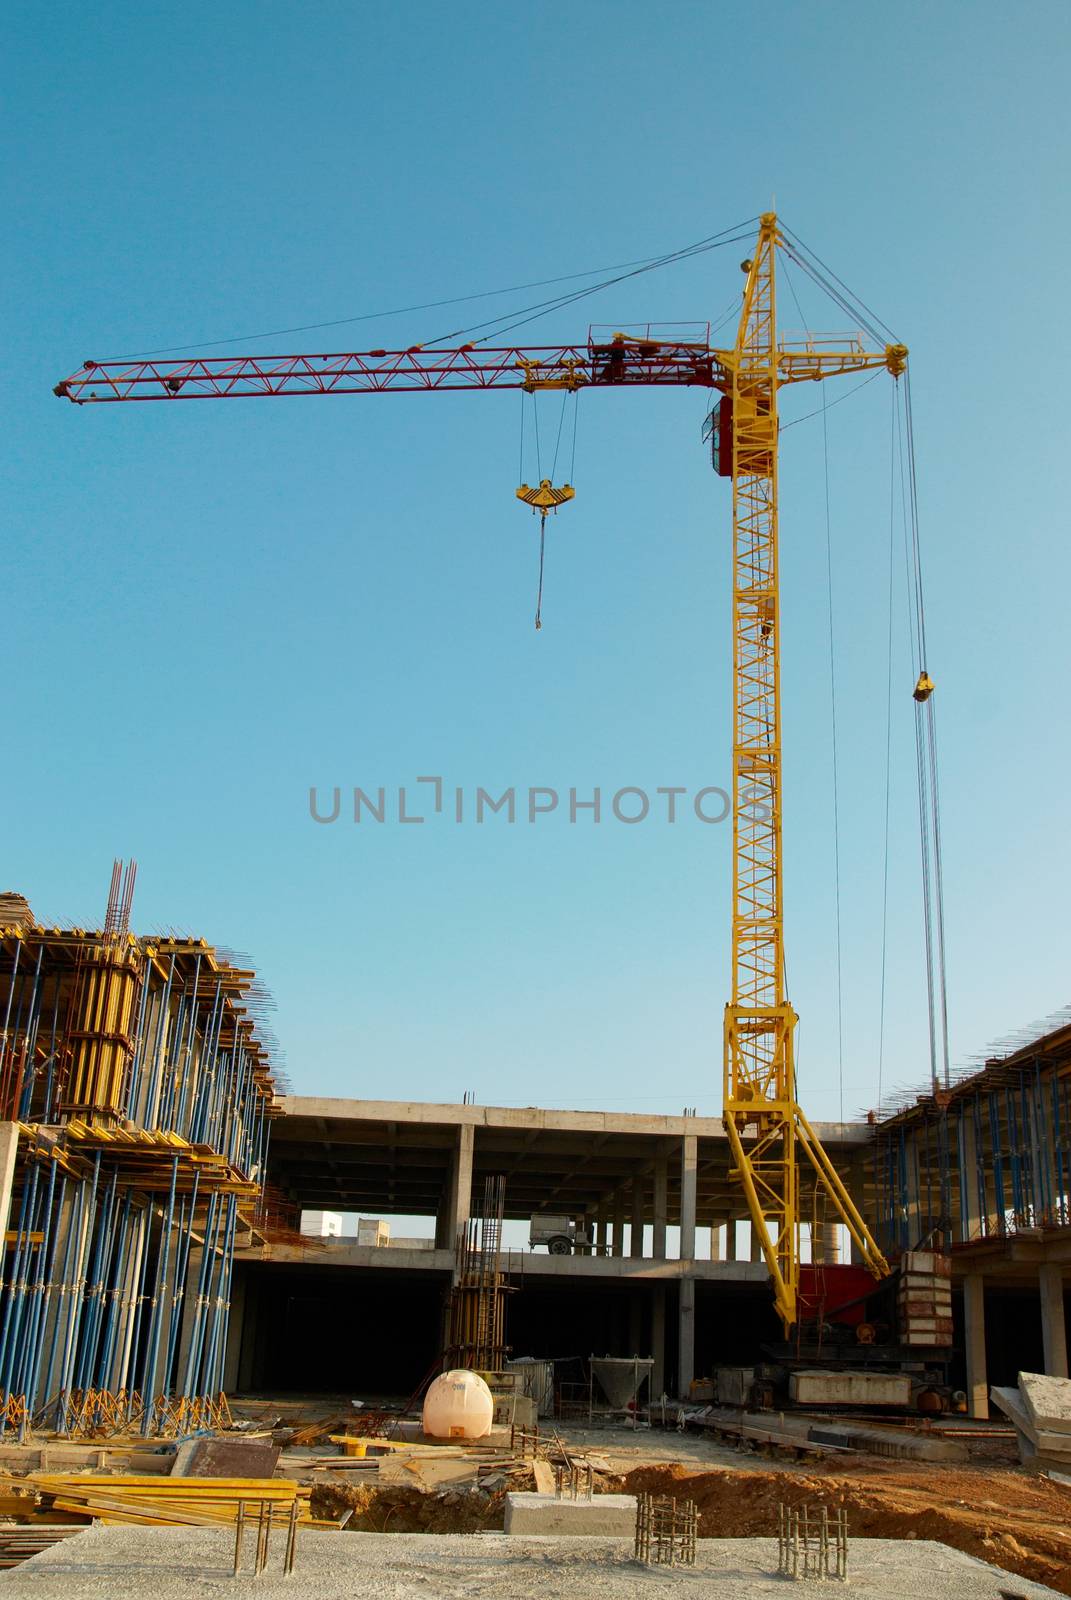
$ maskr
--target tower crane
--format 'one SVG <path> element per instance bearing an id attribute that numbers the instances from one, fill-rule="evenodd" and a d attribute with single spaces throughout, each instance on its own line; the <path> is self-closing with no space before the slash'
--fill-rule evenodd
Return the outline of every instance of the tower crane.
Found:
<path id="1" fill-rule="evenodd" d="M 733 762 L 732 986 L 724 1016 L 723 1119 L 733 1158 L 732 1177 L 740 1183 L 773 1287 L 776 1310 L 788 1335 L 798 1319 L 801 1163 L 806 1160 L 821 1191 L 850 1233 L 861 1261 L 877 1280 L 889 1275 L 889 1266 L 797 1098 L 793 1045 L 797 1016 L 786 994 L 782 841 L 781 630 L 778 564 L 778 395 L 783 386 L 885 368 L 896 380 L 906 371 L 907 347 L 857 336 L 783 338 L 777 326 L 777 258 L 787 241 L 773 212 L 762 215 L 753 254 L 743 265 L 746 277 L 735 343 L 724 349 L 700 342 L 629 337 L 623 333 L 586 343 L 522 349 L 471 344 L 344 353 L 88 361 L 53 391 L 76 404 L 489 389 L 584 391 L 610 387 L 703 386 L 720 394 L 711 414 L 714 468 L 732 481 Z M 543 513 L 572 497 L 546 482 L 519 497 Z M 933 686 L 923 672 L 915 693 L 927 696 Z"/>

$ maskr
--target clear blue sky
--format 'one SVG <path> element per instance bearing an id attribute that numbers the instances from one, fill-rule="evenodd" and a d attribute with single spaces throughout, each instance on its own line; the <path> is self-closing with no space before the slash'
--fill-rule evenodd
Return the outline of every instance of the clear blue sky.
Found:
<path id="1" fill-rule="evenodd" d="M 189 929 L 249 954 L 278 1001 L 277 1029 L 298 1091 L 675 1110 L 719 1108 L 722 1008 L 727 993 L 729 829 L 692 823 L 313 825 L 307 788 L 398 786 L 437 772 L 453 787 L 724 785 L 729 775 L 728 495 L 700 448 L 701 393 L 605 393 L 581 398 L 575 501 L 550 528 L 543 632 L 533 633 L 536 524 L 516 503 L 520 399 L 507 394 L 74 409 L 49 393 L 82 359 L 208 341 L 472 293 L 662 253 L 776 205 L 787 221 L 912 347 L 932 675 L 939 681 L 953 1059 L 1067 1001 L 1066 535 L 1064 329 L 1071 14 L 1065 3 L 811 4 L 615 3 L 179 4 L 21 4 L 7 14 L 6 526 L 0 559 L 6 675 L 1 887 L 21 888 L 45 919 L 99 920 L 113 854 L 138 857 L 137 926 Z M 829 414 L 841 835 L 846 1111 L 874 1103 L 878 1056 L 891 382 L 879 380 Z M 805 1103 L 819 1117 L 838 1110 L 829 682 L 821 419 L 783 435 L 788 960 Z M 886 1084 L 927 1076 L 910 697 L 902 585 L 898 587 Z M 522 330 L 530 343 L 585 337 L 588 323 L 715 318 L 740 290 L 739 247 L 637 280 Z M 520 295 L 248 347 L 363 348 L 416 341 L 540 296 Z M 800 288 L 808 321 L 836 330 L 844 318 Z M 811 390 L 785 401 L 785 421 L 820 404 Z"/>

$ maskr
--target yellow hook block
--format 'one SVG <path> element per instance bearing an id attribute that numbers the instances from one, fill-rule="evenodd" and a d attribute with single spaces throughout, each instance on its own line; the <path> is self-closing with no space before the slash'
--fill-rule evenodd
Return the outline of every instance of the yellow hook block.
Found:
<path id="1" fill-rule="evenodd" d="M 575 490 L 568 483 L 556 489 L 549 479 L 543 479 L 537 488 L 531 488 L 526 484 L 522 484 L 516 491 L 517 498 L 533 508 L 541 511 L 544 515 L 551 510 L 555 510 L 575 497 Z"/>

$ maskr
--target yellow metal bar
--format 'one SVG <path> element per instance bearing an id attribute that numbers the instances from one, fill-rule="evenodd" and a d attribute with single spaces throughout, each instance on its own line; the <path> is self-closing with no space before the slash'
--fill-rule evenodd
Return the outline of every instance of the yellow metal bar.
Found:
<path id="1" fill-rule="evenodd" d="M 879 1280 L 889 1274 L 889 1265 L 869 1231 L 848 1190 L 801 1108 L 797 1108 L 799 1140 L 842 1220 L 847 1227 L 862 1257 L 863 1263 Z"/>

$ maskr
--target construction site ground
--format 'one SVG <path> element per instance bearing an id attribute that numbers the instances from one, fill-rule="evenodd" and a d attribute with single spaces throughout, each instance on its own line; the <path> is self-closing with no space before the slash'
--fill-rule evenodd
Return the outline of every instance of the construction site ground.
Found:
<path id="1" fill-rule="evenodd" d="M 898 1541 L 901 1563 L 915 1570 L 923 1544 L 933 1542 L 988 1564 L 994 1581 L 985 1593 L 1022 1592 L 1025 1579 L 1071 1597 L 1071 1484 L 1020 1467 L 1015 1441 L 1007 1428 L 917 1424 L 888 1430 L 906 1448 L 929 1448 L 954 1431 L 963 1460 L 958 1462 L 891 1459 L 855 1451 L 793 1453 L 753 1442 L 733 1443 L 696 1429 L 540 1422 L 540 1471 L 503 1429 L 475 1445 L 395 1440 L 388 1454 L 360 1458 L 344 1455 L 331 1439 L 354 1413 L 349 1399 L 288 1399 L 235 1405 L 250 1428 L 282 1446 L 275 1477 L 301 1485 L 308 1516 L 321 1524 L 346 1523 L 338 1532 L 302 1526 L 301 1549 L 319 1549 L 318 1540 L 363 1535 L 480 1535 L 479 1550 L 491 1549 L 482 1538 L 501 1532 L 507 1492 L 546 1490 L 552 1462 L 569 1458 L 591 1466 L 595 1492 L 667 1494 L 696 1501 L 700 1540 L 767 1540 L 776 1533 L 779 1505 L 844 1508 L 854 1552 L 873 1541 Z M 50 1511 L 47 1471 L 71 1473 L 68 1491 L 113 1498 L 123 1492 L 117 1473 L 151 1473 L 147 1481 L 180 1496 L 191 1491 L 168 1473 L 167 1445 L 124 1445 L 117 1439 L 86 1445 L 47 1443 L 5 1446 L 3 1465 L 13 1492 L 32 1498 L 35 1482 L 46 1488 L 31 1519 L 36 1523 L 78 1519 Z M 108 1529 L 140 1538 L 161 1564 L 178 1534 L 215 1533 L 212 1528 L 162 1526 L 165 1516 L 150 1529 Z M 68 1560 L 78 1563 L 89 1546 L 78 1535 L 75 1549 L 55 1548 L 0 1577 L 0 1587 Z M 769 1422 L 782 1434 L 800 1418 L 772 1413 Z M 415 1580 L 387 1592 L 402 1597 L 427 1586 Z M 103 1592 L 64 1586 L 65 1596 Z M 498 1576 L 504 1584 L 515 1569 L 506 1562 Z M 313 1439 L 294 1441 L 311 1423 Z M 512 1560 L 521 1560 L 517 1540 L 511 1540 Z M 153 1578 L 156 1598 L 170 1592 Z M 196 1564 L 182 1569 L 191 1582 Z M 927 1584 L 927 1600 L 941 1592 Z M 910 1593 L 903 1587 L 873 1592 Z M 567 1557 L 574 1567 L 582 1552 Z"/>
<path id="2" fill-rule="evenodd" d="M 528 1600 L 535 1592 L 544 1600 L 635 1600 L 636 1593 L 690 1595 L 721 1593 L 739 1600 L 784 1594 L 784 1579 L 778 1575 L 775 1539 L 700 1540 L 694 1568 L 642 1567 L 634 1561 L 630 1542 L 617 1540 L 481 1536 L 367 1535 L 358 1544 L 339 1533 L 305 1532 L 299 1541 L 294 1574 L 282 1575 L 280 1548 L 273 1544 L 268 1570 L 254 1578 L 250 1560 L 242 1576 L 233 1577 L 233 1534 L 220 1530 L 182 1528 L 140 1529 L 111 1527 L 88 1529 L 0 1578 L 0 1593 L 40 1600 L 109 1600 L 118 1595 L 156 1600 L 184 1600 L 191 1596 L 227 1595 L 235 1600 L 280 1600 L 299 1591 L 305 1600 L 480 1600 Z M 849 1590 L 855 1595 L 912 1600 L 995 1600 L 1003 1584 L 993 1569 L 946 1547 L 921 1540 L 905 1561 L 903 1545 L 882 1540 L 858 1540 L 849 1548 Z M 1054 1595 L 1054 1590 L 1022 1579 L 1013 1591 L 1027 1600 Z"/>
<path id="3" fill-rule="evenodd" d="M 1013 1441 L 1001 1436 L 977 1438 L 967 1444 L 970 1460 L 961 1464 L 896 1461 L 854 1452 L 831 1454 L 801 1461 L 744 1451 L 705 1435 L 674 1430 L 557 1425 L 557 1433 L 570 1452 L 590 1460 L 596 1470 L 596 1492 L 668 1493 L 697 1502 L 700 1538 L 763 1538 L 776 1532 L 778 1505 L 824 1505 L 847 1510 L 852 1540 L 935 1541 L 1071 1597 L 1071 1486 L 1021 1468 Z M 432 1493 L 417 1488 L 406 1469 L 394 1469 L 394 1483 L 346 1481 L 346 1473 L 317 1472 L 312 1510 L 321 1517 L 353 1512 L 349 1527 L 366 1532 L 432 1532 L 495 1531 L 501 1528 L 506 1487 L 484 1477 L 484 1490 L 458 1480 L 440 1484 Z M 514 1479 L 508 1487 L 535 1487 Z"/>

